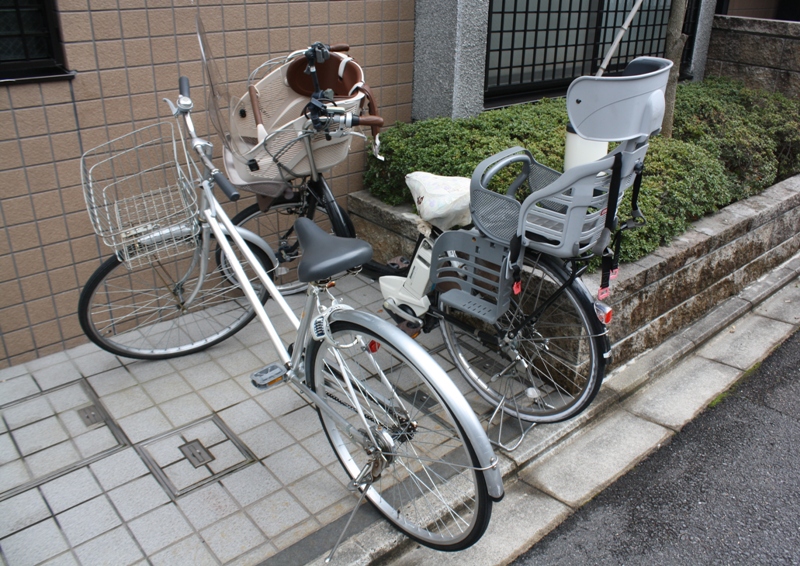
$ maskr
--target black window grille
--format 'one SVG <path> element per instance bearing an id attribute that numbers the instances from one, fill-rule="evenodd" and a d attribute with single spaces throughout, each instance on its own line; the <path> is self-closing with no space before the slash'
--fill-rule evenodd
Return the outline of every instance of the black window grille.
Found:
<path id="1" fill-rule="evenodd" d="M 596 73 L 606 53 L 633 6 L 633 0 L 490 0 L 490 8 L 485 80 L 485 95 L 487 99 L 524 95 L 532 98 L 550 92 L 564 91 L 570 82 L 578 76 Z M 619 71 L 635 56 L 663 56 L 666 44 L 666 31 L 672 0 L 645 0 L 606 69 L 609 74 Z M 701 2 L 690 1 L 698 6 L 689 8 L 695 13 Z M 696 27 L 696 17 L 694 17 L 692 33 Z"/>
<path id="2" fill-rule="evenodd" d="M 32 78 L 45 78 L 63 76 L 72 76 L 66 69 L 54 0 L 0 0 L 0 80 Z"/>

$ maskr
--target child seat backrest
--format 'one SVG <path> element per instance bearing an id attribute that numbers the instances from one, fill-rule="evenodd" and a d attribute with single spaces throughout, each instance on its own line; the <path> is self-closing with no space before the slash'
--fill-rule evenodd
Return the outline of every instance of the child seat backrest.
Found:
<path id="1" fill-rule="evenodd" d="M 617 205 L 626 189 L 632 185 L 636 176 L 637 165 L 643 162 L 648 146 L 647 141 L 650 135 L 660 129 L 664 111 L 664 93 L 671 63 L 664 59 L 647 57 L 636 59 L 630 63 L 622 77 L 580 77 L 570 85 L 567 95 L 567 107 L 570 120 L 578 135 L 589 140 L 622 142 L 614 151 L 599 160 L 574 167 L 562 174 L 536 162 L 528 151 L 520 147 L 509 149 L 485 160 L 476 168 L 471 181 L 471 211 L 473 223 L 486 236 L 498 242 L 508 242 L 515 236 L 521 236 L 523 246 L 561 258 L 577 257 L 590 251 L 602 253 L 595 247 L 604 229 L 614 163 L 620 158 L 620 182 Z M 525 166 L 504 196 L 487 189 L 491 179 L 504 168 L 517 161 Z M 514 196 L 519 186 L 526 186 L 531 194 L 520 204 Z"/>
<path id="2" fill-rule="evenodd" d="M 225 154 L 226 171 L 234 184 L 244 186 L 272 181 L 283 182 L 311 174 L 311 162 L 301 138 L 310 125 L 303 112 L 314 90 L 311 77 L 305 73 L 306 58 L 298 56 L 270 72 L 254 85 L 258 95 L 257 103 L 268 137 L 262 145 L 258 144 L 258 137 L 249 91 L 240 98 L 231 112 L 231 144 L 234 150 Z M 331 52 L 329 60 L 315 64 L 321 90 L 332 89 L 335 103 L 346 111 L 358 115 L 365 104 L 368 88 L 364 82 L 363 70 L 357 62 L 344 53 Z M 315 168 L 319 172 L 326 172 L 343 161 L 349 153 L 351 136 L 325 138 L 325 133 L 314 133 L 310 139 Z"/>

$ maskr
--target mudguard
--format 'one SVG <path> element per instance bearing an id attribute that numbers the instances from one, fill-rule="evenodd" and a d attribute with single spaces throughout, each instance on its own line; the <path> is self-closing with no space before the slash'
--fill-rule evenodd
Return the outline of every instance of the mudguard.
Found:
<path id="1" fill-rule="evenodd" d="M 441 397 L 446 401 L 463 428 L 464 433 L 472 444 L 480 466 L 483 471 L 490 497 L 496 501 L 502 499 L 504 492 L 502 477 L 494 450 L 476 415 L 462 394 L 444 371 L 424 349 L 400 329 L 373 314 L 349 309 L 335 311 L 331 316 L 331 321 L 343 321 L 362 325 L 380 334 L 398 350 L 403 352 L 420 365 L 422 370 L 429 376 L 431 385 Z"/>

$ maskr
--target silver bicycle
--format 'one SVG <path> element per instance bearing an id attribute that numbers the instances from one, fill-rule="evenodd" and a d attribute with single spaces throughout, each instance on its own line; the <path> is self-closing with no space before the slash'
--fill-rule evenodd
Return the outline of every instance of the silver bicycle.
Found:
<path id="1" fill-rule="evenodd" d="M 118 252 L 94 274 L 81 299 L 82 315 L 94 341 L 123 355 L 150 358 L 176 356 L 222 339 L 257 316 L 274 344 L 279 361 L 253 373 L 253 385 L 263 389 L 285 381 L 317 408 L 323 429 L 350 480 L 349 489 L 371 502 L 391 523 L 414 540 L 435 549 L 453 551 L 473 545 L 486 531 L 493 502 L 503 497 L 503 488 L 493 449 L 466 400 L 429 354 L 396 327 L 372 314 L 357 311 L 335 299 L 332 293 L 337 277 L 352 272 L 371 258 L 372 248 L 361 240 L 332 236 L 304 217 L 297 220 L 296 232 L 304 253 L 297 275 L 308 286 L 302 318 L 298 319 L 268 275 L 277 263 L 263 240 L 233 224 L 213 192 L 218 186 L 232 201 L 239 197 L 237 191 L 211 161 L 212 145 L 195 134 L 188 78 L 181 77 L 178 104 L 169 103 L 179 125 L 156 124 L 109 143 L 84 155 L 84 178 L 88 208 L 96 229 Z M 297 331 L 293 346 L 285 347 L 262 304 L 270 295 Z M 185 139 L 198 156 L 200 167 L 188 158 Z M 135 277 L 144 283 L 138 289 L 128 283 Z M 218 325 L 212 339 L 206 325 Z M 199 183 L 199 199 L 195 198 L 194 179 Z M 332 116 L 333 123 L 348 116 Z"/>

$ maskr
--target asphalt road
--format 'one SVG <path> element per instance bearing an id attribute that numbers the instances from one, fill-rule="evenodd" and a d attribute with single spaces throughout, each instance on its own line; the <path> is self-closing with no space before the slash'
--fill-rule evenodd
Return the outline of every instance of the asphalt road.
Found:
<path id="1" fill-rule="evenodd" d="M 646 565 L 696 564 L 755 565 L 800 564 L 800 332 L 796 333 L 770 355 L 762 364 L 661 448 L 582 508 L 513 563 L 521 566 L 609 564 Z"/>

